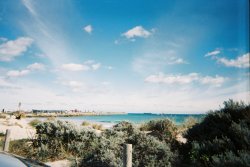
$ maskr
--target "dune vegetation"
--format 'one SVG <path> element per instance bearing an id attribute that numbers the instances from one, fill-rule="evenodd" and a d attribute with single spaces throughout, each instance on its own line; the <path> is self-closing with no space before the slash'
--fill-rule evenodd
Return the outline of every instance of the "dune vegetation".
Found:
<path id="1" fill-rule="evenodd" d="M 225 166 L 250 166 L 250 106 L 240 102 L 228 101 L 224 102 L 224 107 L 215 111 L 211 111 L 199 122 L 191 118 L 185 121 L 184 125 L 177 126 L 169 119 L 153 120 L 139 126 L 133 124 L 128 122 L 121 122 L 109 129 L 102 129 L 101 133 L 97 133 L 93 127 L 82 126 L 80 129 L 67 122 L 57 121 L 48 121 L 36 124 L 36 135 L 34 139 L 13 141 L 11 145 L 11 152 L 30 158 L 42 161 L 65 159 L 71 160 L 73 166 L 117 167 L 122 165 L 122 148 L 123 144 L 129 143 L 133 145 L 133 167 L 151 167 L 155 166 L 160 167 L 174 166 L 187 167 L 198 166 L 202 167 Z M 176 137 L 181 134 L 186 138 L 187 142 L 181 142 Z"/>

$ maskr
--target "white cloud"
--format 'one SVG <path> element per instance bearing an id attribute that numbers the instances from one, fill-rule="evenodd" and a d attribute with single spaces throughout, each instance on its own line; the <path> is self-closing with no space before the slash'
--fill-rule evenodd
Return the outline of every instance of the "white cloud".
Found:
<path id="1" fill-rule="evenodd" d="M 187 84 L 199 79 L 199 77 L 197 73 L 191 73 L 187 75 L 166 75 L 162 73 L 157 74 L 159 75 L 152 75 L 148 76 L 145 80 L 145 82 L 153 83 L 157 83 L 174 84 Z"/>
<path id="2" fill-rule="evenodd" d="M 69 82 L 65 82 L 61 84 L 74 88 L 78 88 L 82 86 L 83 84 L 81 82 L 75 81 L 67 81 Z"/>
<path id="3" fill-rule="evenodd" d="M 101 84 L 106 86 L 111 84 L 111 83 L 107 81 L 103 81 L 102 83 L 101 81 Z"/>
<path id="4" fill-rule="evenodd" d="M 207 52 L 209 53 L 205 54 L 205 57 L 211 56 L 215 56 L 221 53 L 222 52 L 218 49 L 213 50 L 215 51 Z"/>
<path id="5" fill-rule="evenodd" d="M 91 66 L 93 70 L 96 70 L 100 68 L 101 66 L 101 64 L 99 63 L 95 63 L 97 64 L 92 64 Z"/>
<path id="6" fill-rule="evenodd" d="M 201 78 L 200 79 L 200 83 L 205 84 L 212 85 L 216 87 L 219 87 L 225 82 L 226 78 L 216 75 L 215 77 L 208 76 Z"/>
<path id="7" fill-rule="evenodd" d="M 27 69 L 23 70 L 19 70 L 21 71 L 17 70 L 11 70 L 7 72 L 6 76 L 9 77 L 19 77 L 24 76 L 30 73 L 30 70 L 25 70 Z"/>
<path id="8" fill-rule="evenodd" d="M 174 57 L 175 58 L 171 61 L 167 63 L 169 64 L 189 64 L 181 58 Z"/>
<path id="9" fill-rule="evenodd" d="M 93 60 L 88 60 L 83 63 L 89 65 L 90 65 L 96 62 Z"/>
<path id="10" fill-rule="evenodd" d="M 78 64 L 72 63 L 64 64 L 60 67 L 64 70 L 69 71 L 86 71 L 93 70 L 93 71 L 97 70 L 101 67 L 101 63 L 95 63 L 95 61 L 93 60 L 88 60 L 86 61 L 82 64 Z"/>
<path id="11" fill-rule="evenodd" d="M 83 28 L 85 32 L 89 33 L 90 35 L 92 33 L 93 29 L 91 25 L 88 25 Z"/>
<path id="12" fill-rule="evenodd" d="M 28 47 L 32 44 L 33 41 L 34 40 L 28 37 L 20 37 L 15 40 L 11 40 L 7 41 L 4 43 L 0 45 L 0 61 L 10 61 L 14 59 L 15 57 L 19 56 L 26 51 Z"/>
<path id="13" fill-rule="evenodd" d="M 61 84 L 70 88 L 73 92 L 78 92 L 82 87 L 83 89 L 83 85 L 84 86 L 82 82 L 77 81 L 73 80 L 69 80 L 71 81 L 63 81 Z"/>
<path id="14" fill-rule="evenodd" d="M 40 63 L 34 63 L 29 65 L 28 64 L 27 69 L 32 70 L 44 70 L 45 68 L 44 64 Z"/>
<path id="15" fill-rule="evenodd" d="M 220 57 L 215 58 L 218 60 L 216 61 L 228 67 L 244 68 L 249 68 L 250 66 L 250 59 L 249 61 L 250 54 L 248 53 L 247 53 L 243 55 L 238 57 L 235 59 L 219 58 Z"/>
<path id="16" fill-rule="evenodd" d="M 132 63 L 133 69 L 135 71 L 142 74 L 146 73 L 146 74 L 150 73 L 154 73 L 160 71 L 162 71 L 166 66 L 178 64 L 188 64 L 184 59 L 179 57 L 177 51 L 175 50 L 169 49 L 169 50 L 153 52 L 148 52 L 142 55 L 135 57 Z"/>
<path id="17" fill-rule="evenodd" d="M 7 80 L 5 79 L 7 78 L 1 77 L 0 78 L 0 89 L 16 89 L 20 88 L 20 87 L 11 83 Z"/>
<path id="18" fill-rule="evenodd" d="M 62 69 L 68 71 L 88 71 L 90 69 L 89 66 L 88 66 L 81 64 L 70 63 L 68 64 L 64 64 L 62 65 Z"/>
<path id="19" fill-rule="evenodd" d="M 123 37 L 124 35 L 127 39 L 131 39 L 137 37 L 147 38 L 152 35 L 152 32 L 148 31 L 141 26 L 137 26 L 133 28 L 122 34 Z"/>
<path id="20" fill-rule="evenodd" d="M 21 77 L 29 74 L 34 71 L 38 71 L 46 69 L 45 68 L 44 64 L 40 63 L 35 63 L 28 65 L 25 69 L 21 70 L 11 70 L 6 73 L 6 76 L 9 77 Z"/>
<path id="21" fill-rule="evenodd" d="M 106 66 L 105 68 L 109 70 L 113 70 L 115 68 L 111 66 Z"/>
<path id="22" fill-rule="evenodd" d="M 157 75 L 152 75 L 148 76 L 145 80 L 145 82 L 152 83 L 172 84 L 189 84 L 194 82 L 198 82 L 202 84 L 205 84 L 217 87 L 219 87 L 224 83 L 226 79 L 223 77 L 216 75 L 215 77 L 207 76 L 203 77 L 201 76 L 197 73 L 192 73 L 185 75 L 165 75 L 164 73 L 160 73 Z"/>

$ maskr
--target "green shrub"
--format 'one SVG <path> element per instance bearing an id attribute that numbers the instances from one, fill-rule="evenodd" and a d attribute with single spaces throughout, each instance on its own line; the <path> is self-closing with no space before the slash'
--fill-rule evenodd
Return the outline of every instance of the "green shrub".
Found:
<path id="1" fill-rule="evenodd" d="M 43 121 L 40 121 L 39 119 L 35 119 L 29 122 L 29 124 L 30 126 L 35 127 Z"/>
<path id="2" fill-rule="evenodd" d="M 187 131 L 186 135 L 185 135 L 188 141 L 181 151 L 183 156 L 184 162 L 182 163 L 187 163 L 191 166 L 195 165 L 198 166 L 224 166 L 218 164 L 223 164 L 227 166 L 235 166 L 235 164 L 249 164 L 244 166 L 250 166 L 250 155 L 250 116 L 250 105 L 246 105 L 241 102 L 235 102 L 231 100 L 224 102 L 224 108 L 208 113 L 202 122 L 195 125 Z"/>
<path id="3" fill-rule="evenodd" d="M 152 136 L 149 136 L 142 132 L 138 132 L 140 133 L 136 133 L 130 137 L 126 142 L 132 144 L 133 148 L 133 166 L 136 167 L 153 167 L 151 166 L 164 167 L 171 166 L 171 162 L 173 161 L 174 155 L 169 146 L 164 142 L 159 141 L 158 139 Z"/>
<path id="4" fill-rule="evenodd" d="M 124 121 L 121 122 L 113 126 L 113 129 L 116 131 L 118 131 L 126 133 L 127 136 L 129 136 L 133 134 L 137 131 L 139 130 L 132 124 L 132 123 Z"/>
<path id="5" fill-rule="evenodd" d="M 139 128 L 144 131 L 150 131 L 150 133 L 149 134 L 153 136 L 158 138 L 161 141 L 165 141 L 167 143 L 175 143 L 176 141 L 176 137 L 178 133 L 177 128 L 177 127 L 171 120 L 167 119 L 160 119 L 158 120 L 152 120 L 143 125 L 143 126 Z"/>
<path id="6" fill-rule="evenodd" d="M 76 129 L 72 124 L 65 122 L 59 121 L 55 121 L 57 122 L 45 122 L 36 126 L 36 130 L 37 136 L 36 140 L 34 140 L 33 145 L 34 148 L 36 148 L 37 154 L 37 158 L 42 160 L 47 159 L 62 159 L 71 156 L 85 156 L 85 154 L 87 154 L 91 152 L 95 145 L 94 141 L 98 138 L 94 132 L 90 130 L 86 129 Z"/>
<path id="7" fill-rule="evenodd" d="M 85 166 L 106 167 L 113 167 L 122 166 L 122 158 L 121 160 L 122 154 L 122 146 L 125 142 L 124 134 L 125 133 L 112 130 L 108 129 L 110 130 L 105 130 L 104 134 L 100 137 L 98 141 L 94 151 L 90 154 L 87 156 L 82 158 L 80 167 L 81 166 Z"/>
<path id="8" fill-rule="evenodd" d="M 133 144 L 133 166 L 136 167 L 141 167 L 139 166 L 148 167 L 155 166 L 160 167 L 171 166 L 171 162 L 174 156 L 169 147 L 165 142 L 161 142 L 156 138 L 151 136 L 147 136 L 145 133 L 137 131 L 130 137 L 126 138 L 127 134 L 121 131 L 107 130 L 104 134 L 100 139 L 95 151 L 87 157 L 83 159 L 80 164 L 83 166 L 107 167 L 113 167 L 122 166 L 123 146 L 125 143 L 129 143 Z"/>
<path id="9" fill-rule="evenodd" d="M 9 152 L 14 154 L 30 158 L 34 156 L 34 153 L 32 145 L 32 141 L 29 139 L 21 139 L 19 140 L 14 140 L 10 141 Z"/>
<path id="10" fill-rule="evenodd" d="M 113 167 L 122 166 L 123 149 L 123 145 L 127 143 L 133 144 L 133 166 L 136 167 L 143 166 L 147 167 L 156 166 L 170 166 L 173 159 L 174 155 L 170 149 L 170 147 L 164 142 L 162 142 L 158 139 L 143 132 L 140 132 L 133 124 L 126 122 L 122 122 L 109 129 L 105 130 L 100 138 L 97 146 L 95 151 L 87 157 L 83 158 L 80 164 L 83 166 L 108 167 Z"/>

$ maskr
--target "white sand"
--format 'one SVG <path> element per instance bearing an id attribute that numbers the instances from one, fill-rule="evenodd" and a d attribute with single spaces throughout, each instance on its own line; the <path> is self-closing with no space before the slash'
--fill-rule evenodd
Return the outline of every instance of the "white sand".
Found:
<path id="1" fill-rule="evenodd" d="M 186 143 L 187 141 L 187 139 L 183 137 L 183 135 L 182 134 L 178 134 L 176 137 L 176 140 L 180 142 L 181 143 Z"/>
<path id="2" fill-rule="evenodd" d="M 22 139 L 33 138 L 35 134 L 35 129 L 28 124 L 30 122 L 25 119 L 18 120 L 12 117 L 11 118 L 5 119 L 0 119 L 0 132 L 5 133 L 6 133 L 7 128 L 8 129 L 12 130 L 11 131 L 10 137 L 12 141 L 13 140 Z"/>
<path id="3" fill-rule="evenodd" d="M 61 161 L 47 162 L 46 164 L 52 167 L 70 167 L 70 165 L 71 165 L 69 160 L 59 160 Z"/>

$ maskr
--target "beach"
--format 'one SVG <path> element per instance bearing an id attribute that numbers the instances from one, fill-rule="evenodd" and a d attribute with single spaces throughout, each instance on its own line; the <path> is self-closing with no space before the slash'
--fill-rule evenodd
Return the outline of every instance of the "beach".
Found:
<path id="1" fill-rule="evenodd" d="M 10 118 L 2 119 L 1 117 L 0 122 L 0 133 L 5 133 L 8 128 L 9 130 L 10 128 L 11 132 L 10 136 L 11 140 L 25 139 L 29 138 L 33 138 L 35 134 L 35 129 L 29 125 L 30 120 L 26 119 L 24 119 L 18 120 L 13 117 L 8 117 Z"/>

